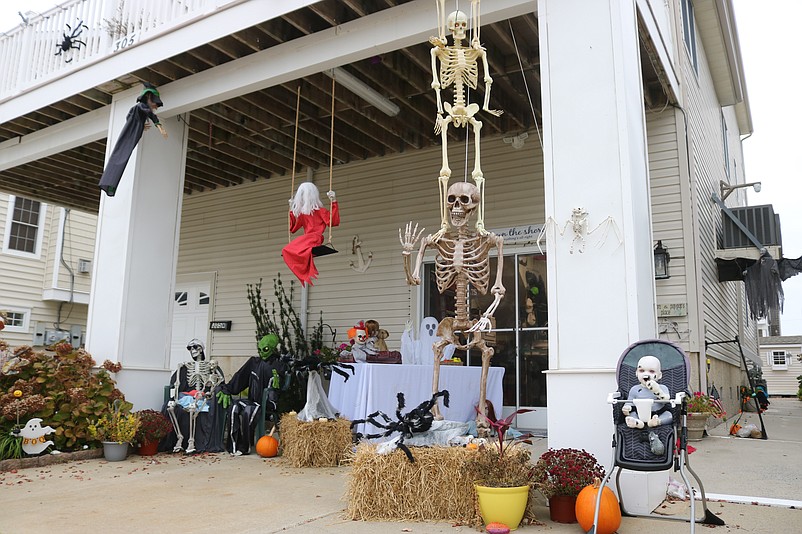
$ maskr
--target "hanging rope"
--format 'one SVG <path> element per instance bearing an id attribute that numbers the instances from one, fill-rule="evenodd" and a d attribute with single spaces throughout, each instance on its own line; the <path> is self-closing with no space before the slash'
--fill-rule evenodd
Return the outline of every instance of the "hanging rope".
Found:
<path id="1" fill-rule="evenodd" d="M 294 184 L 295 180 L 296 164 L 299 118 L 301 89 L 300 84 L 297 89 L 296 112 L 294 134 L 293 156 L 292 161 L 291 184 L 291 190 L 290 195 L 291 199 L 295 193 L 295 189 Z M 291 226 L 291 222 L 290 209 L 288 212 L 288 243 L 291 242 L 291 234 L 290 230 Z"/>
<path id="2" fill-rule="evenodd" d="M 333 162 L 334 140 L 334 129 L 335 107 L 335 86 L 336 82 L 334 77 L 332 77 L 332 85 L 331 92 L 332 96 L 331 105 L 331 116 L 330 139 L 330 153 L 329 176 L 329 187 L 328 191 L 333 191 Z M 330 206 L 329 213 L 330 217 L 328 229 L 328 243 L 331 244 L 332 240 L 332 231 L 333 203 L 330 199 Z"/>
<path id="3" fill-rule="evenodd" d="M 520 54 L 512 25 L 511 20 L 508 21 L 511 36 L 514 46 L 519 64 L 519 66 L 529 103 L 540 144 L 541 150 L 543 150 L 543 142 L 537 119 L 529 88 L 524 71 Z"/>

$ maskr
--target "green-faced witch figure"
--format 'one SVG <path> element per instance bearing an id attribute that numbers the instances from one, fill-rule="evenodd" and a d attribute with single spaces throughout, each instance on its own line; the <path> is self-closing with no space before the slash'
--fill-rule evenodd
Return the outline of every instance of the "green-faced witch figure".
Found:
<path id="1" fill-rule="evenodd" d="M 144 131 L 149 128 L 148 119 L 156 126 L 163 137 L 167 138 L 167 133 L 154 112 L 163 105 L 157 87 L 144 81 L 144 89 L 137 99 L 137 103 L 128 112 L 124 126 L 110 155 L 98 186 L 109 196 L 114 196 L 126 166 Z"/>

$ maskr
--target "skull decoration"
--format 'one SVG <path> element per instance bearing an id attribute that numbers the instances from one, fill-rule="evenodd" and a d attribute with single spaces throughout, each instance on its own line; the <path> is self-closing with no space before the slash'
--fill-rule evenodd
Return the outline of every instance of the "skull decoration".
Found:
<path id="1" fill-rule="evenodd" d="M 193 361 L 205 361 L 205 347 L 202 341 L 196 339 L 192 339 L 187 346 L 187 350 L 189 351 Z"/>
<path id="2" fill-rule="evenodd" d="M 450 186 L 447 192 L 447 203 L 450 214 L 450 218 L 452 226 L 459 227 L 465 226 L 469 218 L 478 205 L 480 200 L 480 195 L 478 187 L 472 183 L 464 182 L 457 182 Z"/>
<path id="3" fill-rule="evenodd" d="M 466 31 L 468 23 L 467 17 L 465 13 L 461 11 L 455 11 L 448 15 L 447 22 L 448 28 L 455 40 L 466 39 Z"/>

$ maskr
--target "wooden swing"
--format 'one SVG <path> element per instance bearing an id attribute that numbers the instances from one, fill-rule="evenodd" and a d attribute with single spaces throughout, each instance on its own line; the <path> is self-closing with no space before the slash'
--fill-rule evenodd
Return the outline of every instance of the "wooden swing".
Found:
<path id="1" fill-rule="evenodd" d="M 333 247 L 332 240 L 332 233 L 333 203 L 330 199 L 328 234 L 328 239 L 326 243 L 312 248 L 312 257 L 319 257 L 333 254 L 339 252 Z M 329 191 L 333 191 L 333 144 L 334 138 L 335 84 L 334 78 L 332 78 L 332 95 L 331 120 L 329 182 Z M 295 193 L 294 183 L 295 183 L 296 160 L 299 122 L 300 100 L 300 85 L 297 90 L 296 114 L 295 123 L 295 132 L 292 167 L 291 196 Z M 292 238 L 289 229 L 291 225 L 288 214 L 288 243 Z"/>

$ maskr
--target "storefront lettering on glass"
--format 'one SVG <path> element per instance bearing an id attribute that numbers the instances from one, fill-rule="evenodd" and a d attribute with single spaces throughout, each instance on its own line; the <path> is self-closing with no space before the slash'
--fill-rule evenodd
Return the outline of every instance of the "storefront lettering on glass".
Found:
<path id="1" fill-rule="evenodd" d="M 492 229 L 491 231 L 497 235 L 503 237 L 505 245 L 518 245 L 531 244 L 535 243 L 543 228 L 543 224 L 532 224 L 530 225 L 513 226 L 509 227 Z"/>

